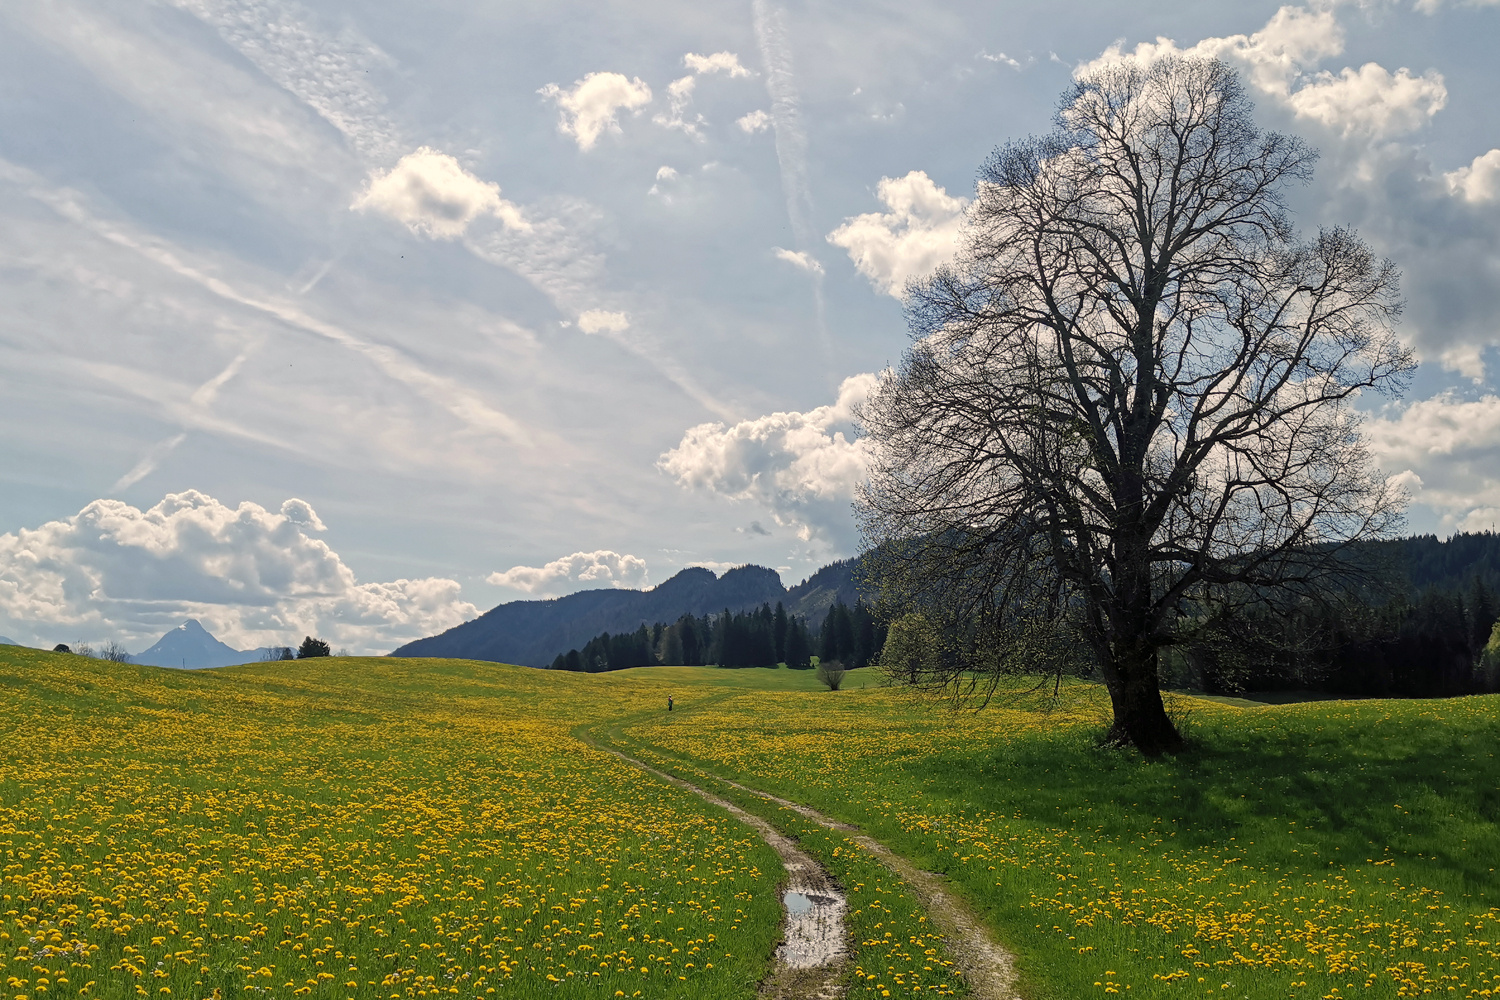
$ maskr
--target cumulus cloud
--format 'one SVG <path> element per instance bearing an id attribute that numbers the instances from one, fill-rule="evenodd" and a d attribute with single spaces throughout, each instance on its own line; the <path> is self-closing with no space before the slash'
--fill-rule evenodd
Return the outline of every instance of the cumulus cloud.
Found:
<path id="1" fill-rule="evenodd" d="M 639 588 L 646 584 L 648 575 L 645 561 L 637 556 L 606 550 L 598 550 L 590 552 L 576 552 L 538 567 L 517 566 L 503 572 L 493 572 L 487 578 L 488 583 L 540 596 L 545 596 L 582 589 L 625 588 Z"/>
<path id="2" fill-rule="evenodd" d="M 360 211 L 373 209 L 407 225 L 413 232 L 434 238 L 451 239 L 462 236 L 471 222 L 482 215 L 492 215 L 514 230 L 529 231 L 531 227 L 514 204 L 501 198 L 498 184 L 483 181 L 464 169 L 454 157 L 425 146 L 401 158 L 391 171 L 373 173 L 367 187 L 351 206 Z"/>
<path id="3" fill-rule="evenodd" d="M 652 89 L 638 77 L 631 79 L 615 72 L 593 72 L 578 80 L 572 90 L 564 90 L 553 82 L 539 89 L 538 93 L 555 101 L 560 110 L 559 131 L 574 138 L 580 150 L 586 151 L 592 148 L 603 131 L 621 132 L 616 116 L 621 110 L 636 111 L 652 101 Z"/>
<path id="4" fill-rule="evenodd" d="M 668 86 L 669 111 L 654 116 L 653 122 L 664 127 L 681 130 L 686 134 L 696 136 L 705 120 L 701 114 L 695 115 L 691 121 L 684 117 L 686 110 L 691 103 L 696 84 L 696 77 L 690 75 L 672 81 Z"/>
<path id="5" fill-rule="evenodd" d="M 850 218 L 826 237 L 829 243 L 844 248 L 859 270 L 880 290 L 900 299 L 909 280 L 927 275 L 954 254 L 966 200 L 946 193 L 922 171 L 913 171 L 900 178 L 882 177 L 877 187 L 877 197 L 889 210 L 884 213 L 869 213 Z"/>
<path id="6" fill-rule="evenodd" d="M 1451 193 L 1470 203 L 1494 202 L 1500 199 L 1500 147 L 1478 156 L 1468 165 L 1443 175 Z"/>
<path id="7" fill-rule="evenodd" d="M 817 538 L 838 543 L 852 542 L 852 520 L 848 510 L 855 488 L 867 475 L 871 445 L 868 439 L 849 437 L 844 429 L 852 429 L 853 410 L 878 383 L 878 376 L 867 373 L 844 379 L 835 403 L 803 412 L 779 412 L 733 424 L 707 423 L 690 428 L 677 446 L 660 456 L 656 465 L 684 488 L 701 490 L 739 501 L 751 501 L 766 507 L 778 525 L 794 528 L 803 541 Z"/>
<path id="8" fill-rule="evenodd" d="M 727 51 L 721 51 L 706 56 L 693 53 L 685 54 L 683 60 L 685 65 L 696 74 L 705 75 L 722 72 L 731 77 L 750 77 L 752 73 L 740 64 L 737 54 Z"/>
<path id="9" fill-rule="evenodd" d="M 689 118 L 686 113 L 694 95 L 698 76 L 723 73 L 731 77 L 747 77 L 753 75 L 741 65 L 736 54 L 728 51 L 721 51 L 707 56 L 691 53 L 685 54 L 683 62 L 692 74 L 673 80 L 668 86 L 669 110 L 654 116 L 653 122 L 664 127 L 679 130 L 696 137 L 707 120 L 699 113 Z"/>
<path id="10" fill-rule="evenodd" d="M 1242 66 L 1255 87 L 1279 100 L 1300 117 L 1316 120 L 1336 133 L 1385 138 L 1414 131 L 1424 125 L 1446 103 L 1447 93 L 1442 75 L 1431 70 L 1416 77 L 1404 67 L 1393 73 L 1372 62 L 1357 69 L 1347 67 L 1336 73 L 1312 71 L 1319 61 L 1342 54 L 1345 38 L 1332 9 L 1313 10 L 1285 5 L 1258 32 L 1206 39 L 1182 49 L 1171 39 L 1159 36 L 1155 42 L 1144 42 L 1127 52 L 1119 42 L 1109 47 L 1096 59 L 1080 64 L 1075 74 L 1082 75 L 1112 63 L 1131 61 L 1145 63 L 1170 55 L 1218 57 Z"/>
<path id="11" fill-rule="evenodd" d="M 628 316 L 624 313 L 595 309 L 582 312 L 578 319 L 578 326 L 585 334 L 610 333 L 618 333 L 627 330 L 630 326 Z"/>
<path id="12" fill-rule="evenodd" d="M 169 494 L 146 511 L 117 500 L 95 500 L 74 516 L 0 536 L 0 614 L 36 629 L 39 639 L 51 634 L 110 637 L 144 647 L 187 617 L 196 618 L 222 640 L 242 648 L 292 643 L 310 633 L 357 651 L 376 652 L 450 627 L 478 614 L 474 606 L 462 600 L 458 582 L 440 578 L 361 583 L 333 549 L 312 534 L 326 528 L 310 504 L 294 497 L 274 513 L 249 501 L 232 508 L 199 491 Z"/>
<path id="13" fill-rule="evenodd" d="M 769 129 L 772 124 L 772 119 L 770 114 L 764 110 L 755 110 L 737 119 L 736 124 L 740 129 L 748 134 L 752 134 Z"/>
<path id="14" fill-rule="evenodd" d="M 1408 491 L 1414 501 L 1431 506 L 1447 526 L 1462 529 L 1488 528 L 1500 503 L 1500 398 L 1493 394 L 1467 399 L 1445 392 L 1367 421 L 1365 426 L 1374 456 Z"/>
<path id="15" fill-rule="evenodd" d="M 805 251 L 794 251 L 776 246 L 773 250 L 775 256 L 779 259 L 785 261 L 802 270 L 814 274 L 823 274 L 824 268 L 820 262 Z"/>
<path id="16" fill-rule="evenodd" d="M 1372 61 L 1357 69 L 1345 67 L 1337 75 L 1323 71 L 1287 97 L 1288 106 L 1299 116 L 1313 119 L 1344 135 L 1394 136 L 1418 130 L 1446 104 L 1447 93 L 1442 75 L 1432 69 L 1416 77 L 1403 66 L 1393 74 Z"/>

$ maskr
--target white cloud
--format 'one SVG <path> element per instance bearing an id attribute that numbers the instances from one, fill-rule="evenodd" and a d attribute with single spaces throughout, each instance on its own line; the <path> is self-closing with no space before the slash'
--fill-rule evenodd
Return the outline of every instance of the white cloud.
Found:
<path id="1" fill-rule="evenodd" d="M 368 159 L 387 160 L 399 147 L 398 130 L 385 115 L 385 98 L 371 82 L 371 70 L 381 71 L 395 64 L 394 60 L 346 22 L 336 33 L 319 27 L 302 5 L 284 0 L 258 0 L 253 4 L 230 0 L 170 0 L 176 5 L 215 27 L 223 39 L 265 75 L 296 96 L 347 137 L 353 147 Z"/>
<path id="2" fill-rule="evenodd" d="M 1447 391 L 1368 420 L 1365 425 L 1374 457 L 1384 469 L 1400 471 L 1393 477 L 1402 483 L 1415 501 L 1432 506 L 1448 526 L 1466 528 L 1488 527 L 1500 502 L 1500 396 L 1488 395 L 1468 400 Z"/>
<path id="3" fill-rule="evenodd" d="M 1020 71 L 1022 67 L 1021 63 L 1012 57 L 1003 52 L 992 54 L 986 51 L 981 50 L 978 54 L 979 58 L 988 61 L 1006 65 L 1015 70 Z"/>
<path id="4" fill-rule="evenodd" d="M 350 206 L 359 211 L 373 209 L 407 225 L 413 232 L 434 238 L 451 239 L 462 236 L 470 223 L 482 215 L 493 215 L 510 228 L 527 231 L 532 227 L 514 204 L 501 198 L 498 184 L 483 181 L 464 169 L 454 157 L 425 146 L 402 157 L 390 171 L 372 173 L 367 189 Z"/>
<path id="5" fill-rule="evenodd" d="M 778 525 L 794 527 L 803 541 L 816 537 L 847 542 L 853 533 L 849 507 L 855 488 L 867 475 L 871 445 L 867 438 L 850 438 L 839 426 L 852 427 L 853 410 L 878 383 L 878 376 L 866 373 L 843 380 L 836 402 L 804 412 L 778 412 L 734 424 L 708 423 L 689 428 L 678 445 L 658 458 L 657 466 L 684 488 L 703 490 L 737 500 L 757 502 L 769 510 Z"/>
<path id="6" fill-rule="evenodd" d="M 753 73 L 741 65 L 736 54 L 728 51 L 720 51 L 707 56 L 690 53 L 684 55 L 684 64 L 696 74 L 705 75 L 721 72 L 727 73 L 731 77 L 749 77 Z"/>
<path id="7" fill-rule="evenodd" d="M 0 612 L 45 634 L 50 628 L 59 634 L 108 637 L 143 646 L 186 618 L 198 618 L 221 640 L 242 648 L 291 643 L 304 634 L 318 635 L 357 651 L 376 652 L 450 627 L 478 614 L 473 605 L 461 600 L 459 583 L 440 578 L 359 584 L 353 572 L 325 542 L 309 535 L 325 527 L 309 503 L 290 498 L 276 514 L 248 501 L 232 508 L 196 490 L 168 495 L 146 511 L 117 500 L 95 500 L 75 516 L 0 536 Z"/>
<path id="8" fill-rule="evenodd" d="M 673 80 L 667 87 L 670 109 L 653 117 L 653 122 L 667 128 L 679 130 L 690 136 L 698 136 L 706 120 L 700 113 L 690 119 L 685 116 L 686 109 L 691 104 L 697 81 L 697 77 L 722 72 L 731 77 L 747 77 L 753 75 L 740 64 L 736 54 L 725 50 L 706 56 L 688 52 L 684 57 L 684 63 L 694 74 Z"/>
<path id="9" fill-rule="evenodd" d="M 580 589 L 637 588 L 645 586 L 648 574 L 645 561 L 637 556 L 604 550 L 577 552 L 550 562 L 541 567 L 516 566 L 504 572 L 492 572 L 486 579 L 491 584 L 541 596 Z"/>
<path id="10" fill-rule="evenodd" d="M 876 194 L 890 211 L 860 215 L 850 219 L 827 236 L 828 242 L 846 249 L 858 270 L 882 291 L 901 299 L 908 280 L 925 276 L 954 254 L 967 200 L 947 194 L 922 171 L 912 171 L 902 178 L 881 178 Z"/>
<path id="11" fill-rule="evenodd" d="M 1311 72 L 1318 62 L 1343 53 L 1345 37 L 1331 9 L 1314 10 L 1284 5 L 1258 33 L 1207 38 L 1184 50 L 1169 38 L 1160 37 L 1153 43 L 1143 42 L 1127 53 L 1119 42 L 1106 49 L 1097 59 L 1081 64 L 1074 73 L 1081 76 L 1115 62 L 1130 61 L 1146 63 L 1171 54 L 1222 58 L 1243 66 L 1255 87 L 1279 100 L 1298 116 L 1320 122 L 1337 134 L 1388 137 L 1420 129 L 1446 103 L 1447 93 L 1442 75 L 1432 69 L 1416 77 L 1403 67 L 1393 74 L 1374 62 L 1337 72 Z"/>
<path id="12" fill-rule="evenodd" d="M 769 129 L 772 124 L 772 119 L 769 113 L 764 110 L 755 110 L 737 119 L 736 124 L 740 129 L 748 134 L 753 134 Z"/>
<path id="13" fill-rule="evenodd" d="M 775 256 L 779 259 L 785 261 L 802 270 L 814 274 L 822 274 L 824 269 L 821 263 L 810 254 L 804 251 L 794 251 L 776 246 L 773 250 Z"/>
<path id="14" fill-rule="evenodd" d="M 621 132 L 616 116 L 620 110 L 636 111 L 652 101 L 651 88 L 638 77 L 631 79 L 615 72 L 592 72 L 576 82 L 573 89 L 566 91 L 551 82 L 537 92 L 555 101 L 560 109 L 559 131 L 574 137 L 580 150 L 591 150 L 602 131 Z"/>
<path id="15" fill-rule="evenodd" d="M 653 116 L 653 122 L 664 127 L 681 130 L 686 134 L 696 136 L 705 122 L 703 115 L 696 115 L 692 121 L 684 119 L 684 113 L 691 102 L 696 84 L 696 76 L 685 76 L 671 82 L 667 89 L 670 107 L 669 111 Z"/>
<path id="16" fill-rule="evenodd" d="M 1500 199 L 1500 147 L 1478 156 L 1468 165 L 1444 174 L 1450 192 L 1471 203 L 1495 202 Z"/>
<path id="17" fill-rule="evenodd" d="M 594 309 L 585 311 L 578 316 L 578 326 L 585 334 L 595 334 L 603 332 L 619 333 L 628 329 L 630 325 L 628 316 L 624 313 Z"/>
<path id="18" fill-rule="evenodd" d="M 1361 134 L 1384 137 L 1408 133 L 1419 129 L 1446 104 L 1447 92 L 1442 75 L 1433 70 L 1415 77 L 1403 66 L 1393 74 L 1372 61 L 1356 70 L 1346 67 L 1337 75 L 1326 72 L 1319 73 L 1308 83 L 1290 94 L 1287 99 L 1289 105 L 1299 116 L 1315 120 L 1344 135 Z"/>

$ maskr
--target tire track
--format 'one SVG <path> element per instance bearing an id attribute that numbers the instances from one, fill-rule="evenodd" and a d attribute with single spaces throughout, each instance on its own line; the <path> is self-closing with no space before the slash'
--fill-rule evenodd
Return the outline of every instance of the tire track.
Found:
<path id="1" fill-rule="evenodd" d="M 843 982 L 851 956 L 845 917 L 848 901 L 844 890 L 820 864 L 767 821 L 683 779 L 654 768 L 615 749 L 594 744 L 623 761 L 727 811 L 737 819 L 753 828 L 779 856 L 789 878 L 783 892 L 783 938 L 776 951 L 774 970 L 758 991 L 764 1000 L 837 1000 L 844 995 Z"/>
<path id="2" fill-rule="evenodd" d="M 943 876 L 920 869 L 876 840 L 860 832 L 858 827 L 839 821 L 805 805 L 720 778 L 725 785 L 785 807 L 823 827 L 840 831 L 874 856 L 906 883 L 921 902 L 933 924 L 943 933 L 945 946 L 968 985 L 975 1000 L 1023 1000 L 1017 989 L 1017 977 L 1013 955 L 992 938 L 987 928 L 964 902 L 945 889 Z"/>

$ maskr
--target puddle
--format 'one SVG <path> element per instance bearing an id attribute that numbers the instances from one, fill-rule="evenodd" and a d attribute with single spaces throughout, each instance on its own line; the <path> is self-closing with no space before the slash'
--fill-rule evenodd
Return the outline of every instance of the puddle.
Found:
<path id="1" fill-rule="evenodd" d="M 791 969 L 806 969 L 827 966 L 843 956 L 846 948 L 844 920 L 847 904 L 845 898 L 826 883 L 815 886 L 799 884 L 798 873 L 788 873 L 792 875 L 792 887 L 782 894 L 786 915 L 784 941 L 777 951 L 777 957 Z"/>
<path id="2" fill-rule="evenodd" d="M 839 981 L 848 960 L 845 920 L 847 898 L 826 870 L 768 822 L 688 782 L 654 769 L 611 748 L 613 755 L 676 786 L 689 791 L 730 813 L 756 830 L 779 855 L 789 878 L 782 899 L 786 916 L 783 941 L 775 951 L 777 969 L 760 987 L 759 996 L 779 1000 L 835 1000 L 844 994 Z"/>

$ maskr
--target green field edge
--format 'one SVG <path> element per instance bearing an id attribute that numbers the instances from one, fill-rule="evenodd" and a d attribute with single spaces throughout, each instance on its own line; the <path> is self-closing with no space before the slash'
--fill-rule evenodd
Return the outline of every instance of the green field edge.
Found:
<path id="1" fill-rule="evenodd" d="M 936 931 L 919 900 L 901 889 L 906 884 L 899 874 L 840 831 L 825 827 L 789 808 L 762 796 L 774 794 L 742 778 L 734 782 L 704 767 L 702 763 L 624 734 L 627 727 L 659 717 L 657 710 L 622 716 L 602 724 L 579 724 L 570 733 L 585 744 L 639 758 L 657 770 L 696 785 L 762 819 L 822 864 L 848 894 L 852 961 L 843 981 L 848 997 L 862 996 L 865 985 L 859 971 L 877 965 L 879 946 L 867 942 L 882 941 L 890 923 L 898 923 L 903 941 Z M 897 911 L 888 911 L 896 921 L 861 919 L 861 886 L 880 885 L 879 878 L 896 887 L 885 895 L 897 897 Z M 1067 1000 L 1065 995 L 1027 975 L 1018 955 L 1016 993 L 1031 1000 Z M 730 691 L 700 699 L 677 711 L 694 712 L 741 693 Z M 940 935 L 931 943 L 938 954 L 934 957 L 945 968 L 955 968 Z M 952 880 L 944 879 L 946 889 L 976 913 L 982 913 Z M 1005 949 L 1015 954 L 989 919 L 984 924 Z M 968 996 L 969 990 L 959 974 L 954 992 L 940 995 Z M 886 983 L 876 983 L 869 995 L 879 997 Z M 829 812 L 825 815 L 859 829 L 857 825 Z M 911 859 L 891 851 L 911 864 Z"/>

